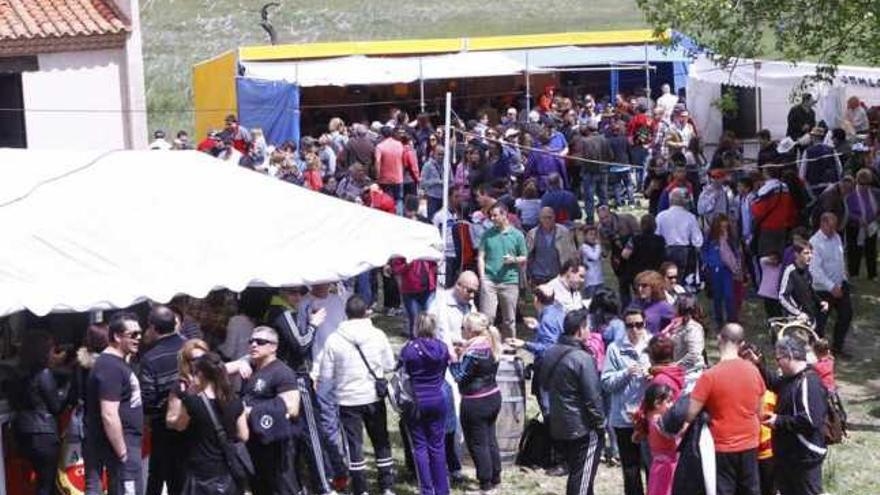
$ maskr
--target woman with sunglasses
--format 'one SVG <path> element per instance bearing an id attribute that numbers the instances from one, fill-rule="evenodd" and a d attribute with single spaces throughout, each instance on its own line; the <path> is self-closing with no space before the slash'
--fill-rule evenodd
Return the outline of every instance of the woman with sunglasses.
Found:
<path id="1" fill-rule="evenodd" d="M 649 379 L 650 360 L 646 351 L 651 337 L 646 330 L 646 315 L 640 308 L 632 307 L 624 313 L 625 337 L 610 344 L 607 350 L 601 377 L 603 390 L 609 395 L 609 407 L 608 422 L 615 432 L 623 471 L 625 495 L 644 495 L 641 472 L 648 465 L 642 461 L 641 446 L 633 441 L 634 426 L 633 415 L 639 408 Z"/>
<path id="2" fill-rule="evenodd" d="M 636 295 L 633 305 L 643 310 L 645 317 L 645 326 L 652 335 L 656 334 L 671 322 L 675 315 L 675 309 L 666 299 L 664 279 L 658 271 L 648 270 L 640 273 L 635 277 L 634 284 Z"/>
<path id="3" fill-rule="evenodd" d="M 227 441 L 247 441 L 249 434 L 243 403 L 232 391 L 223 362 L 217 354 L 208 352 L 190 362 L 191 380 L 183 389 L 173 391 L 169 398 L 166 420 L 169 428 L 189 433 L 186 460 L 186 478 L 183 490 L 184 495 L 229 495 L 242 493 L 242 487 L 238 487 L 232 477 L 224 456 L 222 441 L 217 434 L 212 414 L 225 430 Z"/>

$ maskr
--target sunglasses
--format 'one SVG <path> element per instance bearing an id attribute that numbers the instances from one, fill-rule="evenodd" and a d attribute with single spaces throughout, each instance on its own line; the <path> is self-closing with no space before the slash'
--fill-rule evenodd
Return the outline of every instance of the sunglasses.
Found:
<path id="1" fill-rule="evenodd" d="M 678 275 L 668 275 L 666 278 L 669 280 L 676 280 L 678 279 Z"/>
<path id="2" fill-rule="evenodd" d="M 643 321 L 641 322 L 626 322 L 625 325 L 626 328 L 644 328 L 645 324 Z"/>
<path id="3" fill-rule="evenodd" d="M 252 338 L 248 340 L 249 345 L 253 345 L 262 346 L 270 344 L 277 344 L 277 341 L 259 338 Z"/>
<path id="4" fill-rule="evenodd" d="M 140 339 L 142 336 L 142 332 L 138 331 L 133 332 L 125 333 L 122 335 L 126 338 L 133 339 Z"/>

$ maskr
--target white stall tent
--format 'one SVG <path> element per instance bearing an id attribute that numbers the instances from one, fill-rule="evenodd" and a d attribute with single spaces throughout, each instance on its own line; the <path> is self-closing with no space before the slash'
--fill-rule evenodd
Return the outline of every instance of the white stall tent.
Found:
<path id="1" fill-rule="evenodd" d="M 422 80 L 433 80 L 517 75 L 525 73 L 551 72 L 555 69 L 591 66 L 612 66 L 616 64 L 629 64 L 690 61 L 688 55 L 679 49 L 666 49 L 652 45 L 624 45 L 626 46 L 593 47 L 565 46 L 517 50 L 463 51 L 449 54 L 388 57 L 356 55 L 316 60 L 276 61 L 242 61 L 241 64 L 247 77 L 269 80 L 282 80 L 295 83 L 301 87 L 363 85 L 407 83 Z"/>
<path id="2" fill-rule="evenodd" d="M 689 108 L 706 142 L 716 142 L 721 134 L 722 114 L 712 104 L 721 94 L 722 85 L 738 87 L 759 87 L 761 98 L 761 127 L 769 129 L 775 138 L 784 137 L 787 126 L 787 117 L 795 91 L 803 78 L 816 73 L 816 64 L 803 62 L 794 64 L 788 62 L 759 60 L 741 60 L 732 68 L 721 68 L 706 57 L 699 57 L 690 67 L 687 92 Z M 840 66 L 832 83 L 817 84 L 811 91 L 817 102 L 815 109 L 818 120 L 824 120 L 832 128 L 839 126 L 847 98 L 857 96 L 869 106 L 880 105 L 880 68 L 847 66 Z"/>
<path id="3" fill-rule="evenodd" d="M 238 291 L 250 285 L 278 286 L 337 281 L 385 264 L 390 257 L 401 256 L 410 259 L 440 259 L 440 240 L 437 228 L 313 192 L 227 163 L 195 151 L 164 151 L 66 152 L 0 149 L 0 223 L 3 241 L 0 245 L 0 317 L 26 308 L 41 316 L 53 311 L 81 311 L 122 307 L 147 299 L 163 302 L 180 293 L 201 297 L 221 286 Z"/>

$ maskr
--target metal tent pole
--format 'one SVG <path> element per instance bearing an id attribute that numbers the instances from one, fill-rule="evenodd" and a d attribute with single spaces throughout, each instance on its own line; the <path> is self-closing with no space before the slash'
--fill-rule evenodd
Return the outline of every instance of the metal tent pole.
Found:
<path id="1" fill-rule="evenodd" d="M 444 140 L 443 175 L 443 187 L 442 210 L 446 217 L 442 225 L 442 241 L 443 245 L 442 249 L 444 256 L 440 264 L 439 275 L 444 287 L 446 287 L 446 276 L 447 270 L 445 252 L 449 234 L 448 221 L 451 214 L 449 211 L 449 190 L 450 168 L 451 155 L 452 151 L 451 146 L 451 92 L 446 92 L 445 113 Z"/>
<path id="2" fill-rule="evenodd" d="M 529 52 L 527 49 L 525 52 L 525 85 L 526 89 L 525 102 L 526 107 L 525 108 L 526 115 L 527 117 L 531 110 L 531 92 L 530 77 L 529 56 Z"/>
<path id="3" fill-rule="evenodd" d="M 425 87 L 424 83 L 423 70 L 422 57 L 419 57 L 419 73 L 420 95 L 420 109 L 421 113 L 425 113 Z"/>

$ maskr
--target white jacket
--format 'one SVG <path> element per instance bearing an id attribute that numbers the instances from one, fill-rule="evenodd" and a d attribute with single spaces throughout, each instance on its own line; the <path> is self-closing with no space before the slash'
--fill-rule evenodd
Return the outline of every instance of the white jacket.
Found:
<path id="1" fill-rule="evenodd" d="M 386 335 L 374 326 L 369 318 L 343 321 L 336 331 L 328 337 L 317 364 L 319 371 L 318 382 L 331 384 L 338 404 L 342 406 L 357 406 L 370 404 L 379 401 L 375 391 L 374 380 L 354 344 L 360 347 L 375 376 L 382 378 L 388 372 L 394 371 L 395 363 L 394 356 Z"/>

